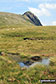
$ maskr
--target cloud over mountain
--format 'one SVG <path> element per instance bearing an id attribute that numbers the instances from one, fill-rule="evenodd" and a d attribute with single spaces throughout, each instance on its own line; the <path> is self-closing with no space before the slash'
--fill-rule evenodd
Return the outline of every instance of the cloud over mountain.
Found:
<path id="1" fill-rule="evenodd" d="M 45 15 L 46 16 L 50 16 L 51 14 L 51 12 L 49 11 L 54 10 L 56 9 L 56 4 L 51 4 L 47 3 L 45 4 L 40 4 L 39 3 L 38 8 L 29 7 L 29 10 L 35 14 L 36 15 L 41 16 Z"/>

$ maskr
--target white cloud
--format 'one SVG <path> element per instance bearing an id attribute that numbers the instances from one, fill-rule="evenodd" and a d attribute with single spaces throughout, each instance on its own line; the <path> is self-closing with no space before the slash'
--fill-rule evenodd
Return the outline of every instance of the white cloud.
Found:
<path id="1" fill-rule="evenodd" d="M 52 4 L 46 3 L 48 4 L 40 4 L 39 7 L 40 8 L 52 9 L 56 9 L 56 4 Z"/>
<path id="2" fill-rule="evenodd" d="M 56 25 L 56 21 L 54 21 L 53 20 L 52 25 Z"/>
<path id="3" fill-rule="evenodd" d="M 28 9 L 37 16 L 42 16 L 43 15 L 50 16 L 50 14 L 48 10 L 44 8 L 39 9 L 35 8 L 28 7 L 30 8 Z"/>
<path id="4" fill-rule="evenodd" d="M 42 15 L 49 16 L 51 15 L 50 9 L 53 9 L 51 10 L 56 9 L 56 4 L 51 4 L 47 3 L 45 4 L 39 4 L 38 8 L 35 8 L 29 7 L 29 10 L 33 13 L 38 16 L 44 16 Z"/>

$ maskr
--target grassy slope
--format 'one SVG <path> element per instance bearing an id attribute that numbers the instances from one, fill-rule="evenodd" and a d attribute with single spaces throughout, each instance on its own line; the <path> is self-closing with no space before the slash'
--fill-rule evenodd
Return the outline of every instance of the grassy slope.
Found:
<path id="1" fill-rule="evenodd" d="M 32 24 L 28 21 L 26 21 L 22 15 L 14 14 L 12 13 L 0 12 L 0 28 L 10 27 L 8 28 L 12 27 L 10 28 L 15 27 L 21 27 L 22 24 L 23 26 L 26 25 L 24 26 L 30 25 Z"/>
<path id="2" fill-rule="evenodd" d="M 34 26 L 24 27 L 23 26 L 20 28 L 21 27 L 17 28 L 8 28 L 0 29 L 0 52 L 5 52 L 5 56 L 0 56 L 0 84 L 4 83 L 5 84 L 41 84 L 39 80 L 42 79 L 56 79 L 56 45 L 55 47 L 56 43 L 56 26 L 54 27 L 50 26 L 52 27 L 36 27 Z M 19 53 L 20 55 L 18 57 L 14 57 L 18 59 L 19 57 L 20 56 L 23 60 L 23 57 L 29 57 L 34 55 L 35 57 L 35 55 L 44 56 L 42 57 L 46 56 L 50 56 L 51 62 L 50 66 L 46 67 L 47 66 L 36 65 L 35 67 L 28 69 L 28 70 L 24 68 L 20 68 L 18 64 L 15 63 L 17 62 L 13 59 L 9 57 L 11 56 L 7 55 L 8 52 L 13 53 L 11 52 L 15 53 Z M 38 40 L 22 40 L 26 37 L 33 38 L 38 38 Z"/>
<path id="3" fill-rule="evenodd" d="M 28 55 L 31 54 L 29 55 L 33 54 L 31 55 L 36 54 L 36 55 L 39 54 L 56 54 L 56 45 L 55 47 L 56 43 L 56 27 L 37 27 L 31 26 L 33 27 L 30 26 L 28 27 L 14 28 L 10 28 L 6 29 L 8 28 L 2 29 L 0 29 L 0 47 L 2 50 L 10 52 L 10 51 L 13 52 L 13 51 L 26 54 L 27 55 Z M 36 38 L 39 40 L 22 40 L 26 37 L 32 38 Z"/>

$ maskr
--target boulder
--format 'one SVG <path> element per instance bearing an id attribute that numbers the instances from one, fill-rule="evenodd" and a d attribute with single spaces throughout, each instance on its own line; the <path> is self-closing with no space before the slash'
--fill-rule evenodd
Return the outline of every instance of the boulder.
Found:
<path id="1" fill-rule="evenodd" d="M 0 55 L 5 56 L 5 53 L 4 52 L 0 52 Z"/>

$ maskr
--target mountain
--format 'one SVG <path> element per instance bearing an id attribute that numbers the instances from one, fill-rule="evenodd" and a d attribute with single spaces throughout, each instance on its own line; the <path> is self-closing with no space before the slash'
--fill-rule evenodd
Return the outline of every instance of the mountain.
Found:
<path id="1" fill-rule="evenodd" d="M 33 24 L 37 26 L 42 26 L 41 22 L 40 21 L 34 14 L 29 11 L 27 12 L 26 12 L 23 14 L 24 18 Z"/>
<path id="2" fill-rule="evenodd" d="M 25 25 L 31 25 L 42 26 L 42 25 L 38 18 L 32 13 L 28 11 L 29 12 L 25 12 L 23 15 L 10 13 L 4 12 L 0 12 L 0 28 L 5 27 L 17 27 Z"/>

